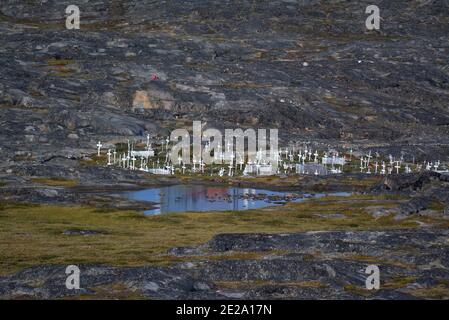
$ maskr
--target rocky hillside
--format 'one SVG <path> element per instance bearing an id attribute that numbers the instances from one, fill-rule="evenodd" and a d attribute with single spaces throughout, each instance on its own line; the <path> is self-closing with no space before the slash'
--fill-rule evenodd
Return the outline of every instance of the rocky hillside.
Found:
<path id="1" fill-rule="evenodd" d="M 0 150 L 3 166 L 47 160 L 54 156 L 79 158 L 94 151 L 96 142 L 100 139 L 108 144 L 150 132 L 154 137 L 167 135 L 170 129 L 190 125 L 190 120 L 203 120 L 208 126 L 227 127 L 279 128 L 283 141 L 309 141 L 332 146 L 349 145 L 397 153 L 417 152 L 422 158 L 447 159 L 449 138 L 449 0 L 375 1 L 382 13 L 381 31 L 367 31 L 365 8 L 374 1 L 320 1 L 316 0 L 246 1 L 140 1 L 136 0 L 78 1 L 81 12 L 81 30 L 65 30 L 65 8 L 73 2 L 65 0 L 3 0 L 0 4 Z"/>

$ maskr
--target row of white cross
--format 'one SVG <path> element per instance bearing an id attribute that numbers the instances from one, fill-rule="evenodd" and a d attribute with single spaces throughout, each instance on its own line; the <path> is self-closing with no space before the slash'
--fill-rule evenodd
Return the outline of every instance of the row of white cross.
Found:
<path id="1" fill-rule="evenodd" d="M 323 152 L 320 164 L 318 151 L 312 152 L 312 149 L 305 148 L 304 150 L 300 149 L 296 152 L 289 148 L 281 149 L 276 157 L 277 164 L 276 169 L 268 161 L 263 161 L 260 153 L 258 152 L 254 163 L 249 160 L 244 162 L 244 157 L 238 153 L 230 152 L 230 158 L 227 168 L 222 166 L 218 172 L 219 176 L 227 175 L 232 177 L 239 169 L 244 176 L 249 173 L 264 174 L 271 174 L 288 173 L 293 172 L 295 167 L 297 174 L 313 174 L 318 175 L 321 170 L 315 169 L 311 171 L 304 169 L 306 164 L 315 164 L 324 168 L 325 172 L 336 174 L 343 172 L 343 166 L 353 158 L 353 150 L 349 150 L 349 159 L 345 156 L 340 156 L 338 152 Z M 178 157 L 178 168 L 169 160 L 169 141 L 167 138 L 162 144 L 166 154 L 166 158 L 162 168 L 158 157 L 150 166 L 150 157 L 154 156 L 154 152 L 151 147 L 148 135 L 147 138 L 147 150 L 143 152 L 141 151 L 134 151 L 134 145 L 128 141 L 128 151 L 117 156 L 117 149 L 108 149 L 107 155 L 108 159 L 107 166 L 117 165 L 123 168 L 133 170 L 140 170 L 158 174 L 174 174 L 176 170 L 184 174 L 187 172 L 204 174 L 206 169 L 206 165 L 202 159 L 199 160 L 194 157 L 189 171 L 181 157 Z M 412 164 L 405 163 L 403 157 L 396 161 L 393 156 L 389 155 L 389 161 L 376 161 L 372 162 L 371 150 L 367 155 L 360 157 L 360 172 L 367 174 L 380 174 L 382 175 L 402 172 L 407 173 L 418 172 L 424 169 L 430 171 L 438 171 L 441 165 L 441 161 Z M 223 164 L 225 160 L 224 153 L 220 151 L 214 154 L 214 164 Z M 99 141 L 97 145 L 97 155 L 101 156 L 102 143 Z M 142 153 L 147 156 L 136 157 L 134 153 Z M 209 148 L 208 143 L 206 145 L 206 152 Z M 140 160 L 140 166 L 135 164 Z M 297 158 L 298 163 L 294 162 Z M 378 153 L 376 157 L 380 157 Z M 254 170 L 250 169 L 254 166 Z"/>

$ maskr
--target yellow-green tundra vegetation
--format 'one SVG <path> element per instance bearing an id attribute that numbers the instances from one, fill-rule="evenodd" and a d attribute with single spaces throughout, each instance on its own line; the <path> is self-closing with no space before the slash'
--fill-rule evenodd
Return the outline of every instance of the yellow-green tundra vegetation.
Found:
<path id="1" fill-rule="evenodd" d="M 31 181 L 39 184 L 56 187 L 72 187 L 77 186 L 78 182 L 77 180 L 62 178 L 32 178 Z"/>
<path id="2" fill-rule="evenodd" d="M 148 264 L 165 265 L 186 259 L 226 259 L 257 258 L 263 255 L 258 253 L 235 253 L 211 256 L 191 257 L 178 257 L 167 254 L 167 249 L 178 246 L 194 246 L 206 242 L 218 233 L 252 233 L 256 232 L 271 233 L 328 230 L 371 230 L 416 228 L 423 223 L 439 227 L 449 227 L 449 221 L 437 217 L 419 216 L 412 216 L 402 220 L 395 220 L 391 215 L 375 219 L 369 212 L 374 208 L 389 208 L 396 205 L 403 200 L 394 197 L 363 195 L 355 195 L 345 198 L 329 196 L 300 203 L 290 203 L 284 206 L 234 212 L 194 213 L 171 214 L 147 216 L 140 212 L 77 206 L 14 204 L 4 203 L 0 205 L 0 274 L 8 274 L 33 265 L 50 264 L 61 264 L 102 263 L 118 266 L 136 266 Z M 67 235 L 64 230 L 99 230 L 97 235 Z M 336 218 L 325 217 L 337 213 L 345 216 Z"/>

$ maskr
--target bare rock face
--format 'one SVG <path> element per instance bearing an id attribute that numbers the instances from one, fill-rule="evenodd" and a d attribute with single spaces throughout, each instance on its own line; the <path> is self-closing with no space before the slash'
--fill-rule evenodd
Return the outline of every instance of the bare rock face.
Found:
<path id="1" fill-rule="evenodd" d="M 50 150 L 67 145 L 94 153 L 96 141 L 117 141 L 146 131 L 156 136 L 167 121 L 200 119 L 219 129 L 236 127 L 279 128 L 282 141 L 307 141 L 326 146 L 350 144 L 359 149 L 374 149 L 395 155 L 415 153 L 416 159 L 433 158 L 443 160 L 449 156 L 449 116 L 446 97 L 449 91 L 447 18 L 449 7 L 448 1 L 391 1 L 380 4 L 382 20 L 380 32 L 367 31 L 365 27 L 367 1 L 241 1 L 233 5 L 217 0 L 205 2 L 200 0 L 156 2 L 136 1 L 84 1 L 79 4 L 81 12 L 81 30 L 65 30 L 65 9 L 72 1 L 19 1 L 7 0 L 0 3 L 0 74 L 1 157 L 9 159 L 14 151 L 32 150 L 39 158 Z M 26 134 L 23 129 L 30 125 L 48 129 Z M 70 134 L 76 134 L 80 139 L 65 139 Z"/>
<path id="2" fill-rule="evenodd" d="M 449 216 L 449 206 L 446 206 L 444 210 L 444 215 Z"/>
<path id="3" fill-rule="evenodd" d="M 137 110 L 154 109 L 172 110 L 175 103 L 175 98 L 168 92 L 160 89 L 152 87 L 145 90 L 138 90 L 134 93 L 133 98 L 132 107 L 133 111 Z"/>
<path id="4" fill-rule="evenodd" d="M 147 94 L 145 91 L 140 91 L 140 90 L 135 92 L 132 105 L 133 105 L 133 109 L 155 109 L 157 108 L 154 103 L 152 103 L 150 102 Z"/>

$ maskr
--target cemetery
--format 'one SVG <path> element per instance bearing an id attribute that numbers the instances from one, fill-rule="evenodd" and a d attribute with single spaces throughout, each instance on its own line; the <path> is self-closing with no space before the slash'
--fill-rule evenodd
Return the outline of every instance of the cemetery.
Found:
<path id="1" fill-rule="evenodd" d="M 269 150 L 265 153 L 275 160 L 267 161 L 258 150 L 255 156 L 250 156 L 245 149 L 242 154 L 237 151 L 237 145 L 234 151 L 234 144 L 228 144 L 225 151 L 219 146 L 215 149 L 211 149 L 210 142 L 202 143 L 201 148 L 210 153 L 206 156 L 213 158 L 212 163 L 206 164 L 202 158 L 198 159 L 193 156 L 192 164 L 179 152 L 174 163 L 171 158 L 171 148 L 173 144 L 168 137 L 159 144 L 159 154 L 155 153 L 150 142 L 150 137 L 148 134 L 143 150 L 135 150 L 135 142 L 127 141 L 127 148 L 119 155 L 115 149 L 107 149 L 107 166 L 114 166 L 129 170 L 138 170 L 158 175 L 170 175 L 179 174 L 183 175 L 214 176 L 264 176 L 297 174 L 298 175 L 329 175 L 356 172 L 368 175 L 414 174 L 427 171 L 441 173 L 449 173 L 448 167 L 439 160 L 431 159 L 421 162 L 415 161 L 413 154 L 408 160 L 403 156 L 396 158 L 390 154 L 382 155 L 376 152 L 374 156 L 371 150 L 366 154 L 355 155 L 353 150 L 334 151 L 318 151 L 306 146 L 302 148 L 288 147 L 280 148 L 275 156 Z M 102 145 L 100 141 L 97 145 L 97 157 L 102 155 Z M 143 141 L 140 141 L 139 145 L 143 145 Z"/>
<path id="2" fill-rule="evenodd" d="M 220 300 L 296 299 L 381 300 L 449 299 L 449 65 L 448 0 L 351 1 L 293 0 L 222 1 L 216 0 L 156 1 L 126 0 L 97 1 L 45 0 L 1 0 L 0 9 L 0 299 L 133 299 Z M 82 277 L 80 289 L 66 287 L 67 266 L 78 266 Z M 375 265 L 381 270 L 380 288 L 366 288 L 366 268 Z M 272 129 L 277 138 L 258 150 L 246 140 L 268 140 Z M 227 128 L 240 137 L 226 137 Z M 202 121 L 198 131 L 192 124 Z"/>

